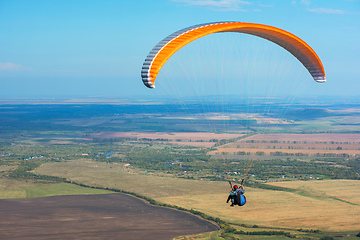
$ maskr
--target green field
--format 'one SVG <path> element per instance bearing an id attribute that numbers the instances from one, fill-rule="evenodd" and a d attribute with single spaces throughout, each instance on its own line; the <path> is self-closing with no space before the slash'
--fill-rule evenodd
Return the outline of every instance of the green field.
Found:
<path id="1" fill-rule="evenodd" d="M 62 183 L 54 184 L 44 184 L 34 183 L 30 181 L 26 182 L 16 180 L 6 179 L 0 179 L 0 199 L 25 198 L 33 198 L 50 196 L 63 195 L 68 195 L 91 194 L 100 194 L 111 193 L 111 191 L 87 188 L 82 187 L 71 184 Z"/>

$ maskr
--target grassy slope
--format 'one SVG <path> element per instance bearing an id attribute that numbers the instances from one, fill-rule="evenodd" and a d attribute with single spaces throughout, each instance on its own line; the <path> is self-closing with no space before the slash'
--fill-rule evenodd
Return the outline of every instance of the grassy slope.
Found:
<path id="1" fill-rule="evenodd" d="M 347 202 L 351 204 L 360 206 L 360 191 L 355 191 L 360 189 L 360 181 L 342 180 L 330 180 L 328 181 L 311 181 L 307 182 L 299 181 L 277 182 L 269 183 L 271 185 L 289 188 L 296 189 L 299 193 L 303 193 L 309 195 L 320 198 L 331 198 L 336 200 L 337 198 L 343 200 L 341 201 Z"/>
<path id="2" fill-rule="evenodd" d="M 72 195 L 93 194 L 100 194 L 113 193 L 110 191 L 96 189 L 92 189 L 78 186 L 72 184 L 68 184 L 62 183 L 60 184 L 53 184 L 49 185 L 37 186 L 23 187 L 26 193 L 26 197 L 29 198 L 43 197 L 47 196 L 64 195 Z"/>
<path id="3" fill-rule="evenodd" d="M 121 164 L 109 164 L 87 161 L 68 161 L 70 162 L 51 163 L 45 164 L 35 171 L 38 173 L 65 177 L 71 180 L 90 185 L 117 188 L 138 193 L 165 203 L 178 205 L 186 208 L 199 210 L 212 216 L 236 223 L 254 224 L 266 226 L 290 228 L 306 228 L 328 230 L 351 230 L 360 229 L 360 206 L 345 202 L 357 203 L 360 197 L 358 181 L 321 181 L 317 187 L 326 193 L 319 197 L 316 190 L 312 196 L 310 192 L 303 194 L 247 188 L 246 193 L 248 201 L 244 207 L 231 208 L 225 203 L 229 186 L 226 182 L 219 182 L 199 181 L 144 175 L 123 167 Z M 357 193 L 336 196 L 342 201 L 329 197 L 333 184 L 337 184 L 337 190 L 344 193 L 351 192 Z M 309 185 L 309 189 L 314 182 L 297 182 L 303 186 Z"/>
<path id="4" fill-rule="evenodd" d="M 30 198 L 50 196 L 61 195 L 67 195 L 90 194 L 99 194 L 110 193 L 110 191 L 86 188 L 70 184 L 61 183 L 57 184 L 42 184 L 30 182 L 25 182 L 16 180 L 8 179 L 0 179 L 0 199 L 23 198 Z"/>

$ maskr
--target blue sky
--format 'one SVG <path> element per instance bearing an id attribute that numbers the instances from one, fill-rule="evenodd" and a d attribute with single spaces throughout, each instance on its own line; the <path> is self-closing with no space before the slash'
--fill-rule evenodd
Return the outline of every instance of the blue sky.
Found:
<path id="1" fill-rule="evenodd" d="M 196 24 L 217 21 L 236 21 L 260 23 L 281 28 L 298 36 L 307 42 L 318 54 L 324 65 L 328 81 L 323 92 L 329 95 L 358 96 L 360 88 L 360 0 L 197 0 L 161 0 L 155 1 L 143 0 L 104 0 L 100 1 L 64 0 L 60 1 L 42 0 L 0 0 L 0 97 L 78 97 L 99 96 L 128 97 L 145 96 L 149 90 L 142 85 L 140 74 L 142 64 L 149 51 L 163 38 L 179 29 Z"/>

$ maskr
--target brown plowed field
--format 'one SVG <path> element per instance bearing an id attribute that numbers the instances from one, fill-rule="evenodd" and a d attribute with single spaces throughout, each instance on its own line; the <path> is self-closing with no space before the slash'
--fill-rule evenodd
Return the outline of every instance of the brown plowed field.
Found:
<path id="1" fill-rule="evenodd" d="M 219 230 L 217 226 L 190 214 L 166 208 L 158 207 L 147 204 L 141 200 L 124 194 L 117 194 L 61 196 L 27 199 L 0 200 L 1 217 L 0 218 L 0 239 L 78 239 L 124 239 L 128 240 L 143 239 L 155 240 L 168 239 L 172 239 L 177 236 L 194 234 Z"/>

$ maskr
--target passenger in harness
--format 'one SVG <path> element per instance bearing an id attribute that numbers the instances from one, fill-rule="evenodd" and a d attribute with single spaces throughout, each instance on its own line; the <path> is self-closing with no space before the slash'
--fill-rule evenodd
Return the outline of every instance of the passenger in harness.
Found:
<path id="1" fill-rule="evenodd" d="M 244 193 L 245 191 L 242 185 L 238 188 L 237 193 L 237 203 L 239 206 L 243 206 L 246 202 L 246 199 Z"/>

